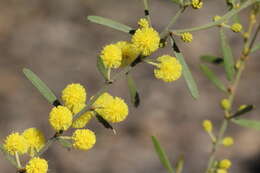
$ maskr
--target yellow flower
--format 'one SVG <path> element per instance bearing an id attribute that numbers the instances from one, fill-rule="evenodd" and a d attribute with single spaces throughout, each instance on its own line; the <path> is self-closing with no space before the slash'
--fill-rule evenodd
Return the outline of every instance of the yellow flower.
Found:
<path id="1" fill-rule="evenodd" d="M 72 122 L 72 113 L 67 107 L 61 106 L 57 106 L 59 107 L 54 107 L 51 111 L 49 115 L 49 121 L 51 125 L 54 129 L 55 131 L 66 130 L 71 126 Z"/>
<path id="2" fill-rule="evenodd" d="M 36 158 L 32 158 L 26 166 L 25 169 L 26 169 L 26 173 L 47 173 L 48 169 L 48 164 L 46 160 L 44 159 L 38 158 L 40 157 L 34 157 Z"/>
<path id="3" fill-rule="evenodd" d="M 121 41 L 115 44 L 120 48 L 121 48 L 122 54 L 122 60 L 121 65 L 122 67 L 126 66 L 130 64 L 137 58 L 140 53 L 136 47 L 132 44 L 128 42 L 124 41 Z"/>
<path id="4" fill-rule="evenodd" d="M 110 45 L 105 46 L 102 51 L 100 56 L 103 61 L 105 67 L 108 68 L 118 68 L 121 64 L 122 56 L 122 52 L 120 48 L 114 44 L 110 44 Z"/>
<path id="5" fill-rule="evenodd" d="M 231 25 L 231 30 L 234 32 L 241 32 L 242 28 L 243 28 L 241 24 L 239 23 L 235 23 Z"/>
<path id="6" fill-rule="evenodd" d="M 165 82 L 171 82 L 176 80 L 179 79 L 182 73 L 182 67 L 178 60 L 174 57 L 172 57 L 168 55 L 164 55 L 156 59 L 160 63 L 156 66 L 158 67 L 154 69 L 154 74 L 157 79 L 160 79 L 164 81 Z"/>
<path id="7" fill-rule="evenodd" d="M 91 119 L 94 115 L 95 114 L 91 111 L 89 111 L 85 113 L 75 120 L 73 121 L 72 126 L 74 128 L 83 128 Z M 72 110 L 73 115 L 75 115 L 81 111 L 86 105 L 84 104 L 79 104 L 75 106 L 74 106 Z"/>
<path id="8" fill-rule="evenodd" d="M 203 4 L 204 3 L 200 0 L 192 0 L 192 4 L 191 4 L 194 9 L 198 9 L 202 8 Z"/>
<path id="9" fill-rule="evenodd" d="M 232 146 L 234 143 L 234 141 L 232 137 L 226 137 L 222 140 L 222 144 L 227 147 Z"/>
<path id="10" fill-rule="evenodd" d="M 181 34 L 181 38 L 183 41 L 189 43 L 187 42 L 192 42 L 193 38 L 192 34 L 188 32 L 185 32 Z"/>
<path id="11" fill-rule="evenodd" d="M 229 110 L 231 107 L 231 105 L 228 99 L 222 99 L 221 102 L 221 106 L 223 109 L 224 110 Z"/>
<path id="12" fill-rule="evenodd" d="M 35 128 L 30 128 L 26 130 L 25 130 L 22 135 L 26 140 L 28 144 L 29 149 L 28 153 L 29 151 L 30 156 L 33 156 L 43 148 L 45 144 L 45 138 L 42 132 Z"/>
<path id="13" fill-rule="evenodd" d="M 215 22 L 221 19 L 221 16 L 217 15 L 213 17 L 213 21 Z"/>
<path id="14" fill-rule="evenodd" d="M 226 169 L 217 169 L 216 173 L 228 173 Z"/>
<path id="15" fill-rule="evenodd" d="M 143 18 L 142 18 L 138 21 L 138 25 L 142 28 L 148 28 L 149 27 L 149 23 L 147 19 Z"/>
<path id="16" fill-rule="evenodd" d="M 209 120 L 204 120 L 202 126 L 203 124 L 203 129 L 207 132 L 211 132 L 213 127 L 212 126 L 212 122 Z"/>
<path id="17" fill-rule="evenodd" d="M 219 162 L 219 168 L 224 169 L 229 169 L 230 168 L 232 164 L 230 160 L 226 159 L 222 160 Z"/>
<path id="18" fill-rule="evenodd" d="M 90 130 L 86 129 L 80 129 L 76 130 L 73 134 L 72 138 L 74 142 L 73 143 L 73 147 L 77 149 L 84 150 L 86 151 L 92 148 L 96 142 L 96 138 L 95 133 Z"/>
<path id="19" fill-rule="evenodd" d="M 10 154 L 13 155 L 15 155 L 16 152 L 21 155 L 21 154 L 25 154 L 26 153 L 28 149 L 28 145 L 26 140 L 23 136 L 18 133 L 14 133 L 10 134 L 10 135 L 6 137 L 3 148 Z"/>
<path id="20" fill-rule="evenodd" d="M 126 103 L 122 99 L 118 97 L 114 97 L 114 99 L 110 94 L 106 93 L 103 93 L 95 102 L 93 105 L 95 107 L 95 111 L 100 115 L 106 120 L 113 123 L 124 121 L 128 114 L 128 107 Z"/>
<path id="21" fill-rule="evenodd" d="M 65 89 L 62 92 L 62 97 L 61 97 L 66 107 L 68 107 L 70 110 L 75 105 L 81 104 L 86 102 L 87 93 L 85 88 L 81 85 L 77 83 L 74 83 L 67 85 Z"/>
<path id="22" fill-rule="evenodd" d="M 154 52 L 159 48 L 160 38 L 160 37 L 157 31 L 150 27 L 146 28 L 141 28 L 137 29 L 135 33 L 132 37 L 132 42 L 136 48 L 140 51 L 142 55 L 147 56 L 151 55 Z"/>

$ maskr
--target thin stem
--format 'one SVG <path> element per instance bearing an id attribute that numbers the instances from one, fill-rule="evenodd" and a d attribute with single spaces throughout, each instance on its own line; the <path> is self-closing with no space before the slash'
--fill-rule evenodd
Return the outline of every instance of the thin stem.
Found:
<path id="1" fill-rule="evenodd" d="M 149 22 L 150 26 L 152 26 L 151 20 L 149 7 L 148 2 L 148 0 L 143 0 L 144 7 L 145 11 L 145 15 L 147 19 Z"/>
<path id="2" fill-rule="evenodd" d="M 22 168 L 19 157 L 18 152 L 15 152 L 15 157 L 18 168 L 19 169 L 21 169 Z"/>
<path id="3" fill-rule="evenodd" d="M 162 38 L 166 37 L 167 33 L 168 35 L 169 30 L 176 22 L 180 16 L 184 11 L 185 9 L 185 7 L 181 7 L 177 12 L 172 18 L 168 24 L 163 30 L 160 34 L 161 39 Z"/>

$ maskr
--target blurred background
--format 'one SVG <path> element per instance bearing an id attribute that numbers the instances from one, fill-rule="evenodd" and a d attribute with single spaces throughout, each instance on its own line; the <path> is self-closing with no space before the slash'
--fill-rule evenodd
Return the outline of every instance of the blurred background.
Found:
<path id="1" fill-rule="evenodd" d="M 10 133 L 14 131 L 20 132 L 30 127 L 36 127 L 43 131 L 48 138 L 54 133 L 48 123 L 48 116 L 51 106 L 46 101 L 22 74 L 22 67 L 30 68 L 59 96 L 62 89 L 68 84 L 74 82 L 80 83 L 87 87 L 89 97 L 95 94 L 104 82 L 95 65 L 97 56 L 104 45 L 122 40 L 130 40 L 129 35 L 86 21 L 86 15 L 97 15 L 107 17 L 135 27 L 139 18 L 143 17 L 143 6 L 141 0 L 14 0 L 0 0 L 0 7 L 0 137 L 1 141 Z M 204 172 L 211 147 L 209 137 L 202 131 L 201 124 L 204 119 L 209 119 L 214 122 L 215 130 L 218 130 L 223 114 L 219 106 L 219 102 L 224 96 L 204 77 L 199 68 L 199 56 L 203 54 L 210 54 L 221 56 L 218 33 L 218 27 L 204 31 L 194 32 L 194 41 L 188 45 L 177 40 L 183 52 L 197 82 L 200 92 L 200 97 L 198 101 L 193 100 L 188 92 L 183 78 L 173 83 L 168 84 L 155 79 L 153 75 L 153 68 L 147 64 L 139 65 L 132 73 L 137 83 L 141 98 L 141 106 L 137 109 L 130 107 L 130 113 L 126 121 L 115 125 L 118 134 L 114 135 L 111 131 L 107 130 L 93 119 L 87 127 L 96 132 L 97 142 L 94 148 L 88 152 L 74 151 L 68 151 L 57 144 L 53 145 L 43 156 L 49 160 L 49 173 L 87 173 L 91 172 L 96 173 L 134 173 L 162 173 L 166 172 L 154 151 L 150 136 L 155 134 L 167 152 L 172 163 L 175 164 L 179 155 L 183 154 L 185 158 L 185 165 L 184 172 Z M 220 148 L 219 153 L 219 159 L 228 158 L 234 162 L 230 172 L 243 173 L 260 173 L 260 143 L 259 132 L 249 129 L 241 128 L 231 124 L 226 134 L 235 138 L 235 145 L 229 148 Z M 242 104 L 253 104 L 257 106 L 253 112 L 246 115 L 247 118 L 259 119 L 260 83 L 259 75 L 260 69 L 260 62 L 255 60 L 259 58 L 259 52 L 252 55 L 242 79 L 235 101 L 237 107 Z M 217 14 L 222 15 L 226 12 L 225 1 L 206 0 L 201 10 L 187 9 L 173 28 L 179 29 L 197 26 L 207 23 Z M 179 8 L 168 0 L 150 0 L 151 14 L 153 25 L 160 32 Z M 110 90 L 112 94 L 122 97 L 130 103 L 126 82 L 124 78 L 115 84 Z M 239 57 L 242 45 L 242 39 L 227 29 L 234 56 Z M 0 172 L 14 173 L 15 169 L 0 154 Z M 213 67 L 222 80 L 226 80 L 222 67 Z M 246 15 L 249 10 L 245 10 L 239 15 L 242 17 L 244 26 L 248 26 Z M 167 48 L 158 52 L 154 56 L 172 52 Z"/>

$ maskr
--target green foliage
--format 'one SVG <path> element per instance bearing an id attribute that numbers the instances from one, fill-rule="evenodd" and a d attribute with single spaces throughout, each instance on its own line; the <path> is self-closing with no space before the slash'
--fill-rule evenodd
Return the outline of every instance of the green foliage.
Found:
<path id="1" fill-rule="evenodd" d="M 100 56 L 98 56 L 97 61 L 97 68 L 105 80 L 108 80 L 108 69 L 106 69 L 102 60 Z"/>
<path id="2" fill-rule="evenodd" d="M 223 58 L 211 55 L 204 55 L 199 58 L 204 62 L 211 63 L 217 65 L 222 65 L 224 62 Z"/>
<path id="3" fill-rule="evenodd" d="M 131 75 L 132 74 L 127 74 L 127 81 L 130 95 L 132 104 L 136 107 L 138 107 L 140 103 L 140 99 L 139 94 L 137 90 L 137 88 L 134 80 Z"/>
<path id="4" fill-rule="evenodd" d="M 256 51 L 260 50 L 260 43 L 258 43 L 252 48 L 251 53 L 252 53 Z"/>
<path id="5" fill-rule="evenodd" d="M 257 130 L 260 130 L 260 121 L 252 120 L 245 119 L 239 118 L 235 119 L 231 119 L 232 122 L 238 125 L 243 127 L 250 128 Z"/>

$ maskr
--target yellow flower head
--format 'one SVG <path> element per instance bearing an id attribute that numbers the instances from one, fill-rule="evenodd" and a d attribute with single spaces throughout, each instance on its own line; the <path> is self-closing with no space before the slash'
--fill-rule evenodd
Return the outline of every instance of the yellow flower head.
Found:
<path id="1" fill-rule="evenodd" d="M 137 29 L 135 33 L 132 37 L 132 42 L 136 48 L 140 51 L 142 55 L 147 56 L 151 55 L 154 52 L 159 48 L 160 41 L 160 37 L 157 31 L 152 28 L 153 27 L 150 27 L 146 28 L 141 28 Z"/>
<path id="2" fill-rule="evenodd" d="M 105 67 L 108 68 L 118 68 L 121 64 L 122 56 L 122 52 L 120 48 L 116 45 L 115 44 L 112 44 L 105 46 L 102 51 L 100 56 L 103 61 Z"/>
<path id="3" fill-rule="evenodd" d="M 49 121 L 51 125 L 54 129 L 55 131 L 66 130 L 71 126 L 72 122 L 72 113 L 67 107 L 61 106 L 57 106 L 59 107 L 54 107 L 51 111 L 49 115 Z"/>
<path id="4" fill-rule="evenodd" d="M 232 164 L 230 160 L 226 159 L 222 160 L 219 162 L 219 163 L 218 167 L 222 169 L 229 169 L 230 168 Z"/>
<path id="5" fill-rule="evenodd" d="M 131 43 L 125 41 L 121 41 L 115 44 L 120 48 L 121 48 L 122 54 L 122 60 L 121 65 L 122 67 L 126 66 L 130 64 L 137 58 L 140 53 L 136 47 Z"/>
<path id="6" fill-rule="evenodd" d="M 22 135 L 26 140 L 28 144 L 29 150 L 30 151 L 28 151 L 31 156 L 33 156 L 43 148 L 45 144 L 45 140 L 46 141 L 44 136 L 42 132 L 35 128 L 30 128 L 26 130 L 25 130 Z"/>
<path id="7" fill-rule="evenodd" d="M 185 32 L 181 34 L 181 38 L 183 41 L 189 43 L 187 42 L 192 42 L 193 38 L 192 34 L 188 32 Z"/>
<path id="8" fill-rule="evenodd" d="M 149 27 L 149 23 L 147 19 L 146 18 L 142 18 L 138 21 L 138 26 L 139 24 L 140 28 L 148 28 Z"/>
<path id="9" fill-rule="evenodd" d="M 158 58 L 157 59 L 157 60 L 159 63 L 157 67 L 157 68 L 154 69 L 154 74 L 157 79 L 160 79 L 164 81 L 165 82 L 171 82 L 176 80 L 179 79 L 182 73 L 182 67 L 178 60 L 174 57 L 172 57 L 168 55 L 164 55 Z"/>
<path id="10" fill-rule="evenodd" d="M 40 157 L 34 157 L 36 158 L 32 158 L 26 166 L 25 169 L 26 169 L 26 173 L 47 173 L 48 169 L 48 164 L 46 160 L 44 159 L 38 158 Z"/>
<path id="11" fill-rule="evenodd" d="M 204 130 L 207 132 L 211 132 L 213 127 L 212 126 L 212 122 L 209 120 L 204 120 L 202 125 Z"/>
<path id="12" fill-rule="evenodd" d="M 228 173 L 226 169 L 217 169 L 216 173 Z"/>
<path id="13" fill-rule="evenodd" d="M 241 32 L 242 28 L 243 28 L 241 24 L 239 23 L 235 23 L 231 25 L 231 30 L 234 32 Z"/>
<path id="14" fill-rule="evenodd" d="M 77 130 L 73 133 L 73 134 L 72 138 L 74 142 L 73 145 L 74 148 L 87 151 L 88 150 L 92 148 L 96 142 L 96 137 L 94 132 L 90 130 L 86 129 L 79 129 Z"/>
<path id="15" fill-rule="evenodd" d="M 14 133 L 10 134 L 10 135 L 6 137 L 3 148 L 10 154 L 13 155 L 15 155 L 16 152 L 21 155 L 21 154 L 25 154 L 26 153 L 28 149 L 28 145 L 26 140 L 23 136 L 18 133 Z"/>
<path id="16" fill-rule="evenodd" d="M 74 83 L 67 85 L 65 89 L 62 92 L 62 97 L 61 97 L 66 107 L 68 107 L 70 110 L 75 105 L 81 104 L 86 102 L 87 93 L 85 88 L 81 85 L 77 83 Z"/>
<path id="17" fill-rule="evenodd" d="M 94 112 L 90 111 L 89 111 L 85 113 L 75 120 L 73 121 L 72 126 L 74 128 L 83 128 L 91 119 L 94 115 Z M 75 106 L 74 106 L 72 110 L 73 115 L 75 115 L 81 111 L 86 105 L 84 104 L 79 104 Z"/>
<path id="18" fill-rule="evenodd" d="M 213 17 L 213 21 L 215 22 L 221 19 L 221 16 L 217 15 Z"/>
<path id="19" fill-rule="evenodd" d="M 107 93 L 103 93 L 95 102 L 94 104 L 93 104 L 96 109 L 94 110 L 106 120 L 113 123 L 124 121 L 128 114 L 128 107 L 126 103 L 121 98 L 117 97 L 113 97 L 109 94 Z"/>
<path id="20" fill-rule="evenodd" d="M 234 141 L 232 137 L 226 137 L 222 140 L 222 144 L 227 147 L 232 146 L 234 143 Z"/>
<path id="21" fill-rule="evenodd" d="M 231 105 L 228 99 L 222 99 L 221 102 L 221 106 L 223 110 L 229 110 L 231 107 Z"/>
<path id="22" fill-rule="evenodd" d="M 202 8 L 203 4 L 202 0 L 192 0 L 192 4 L 191 4 L 194 9 L 198 9 Z"/>

